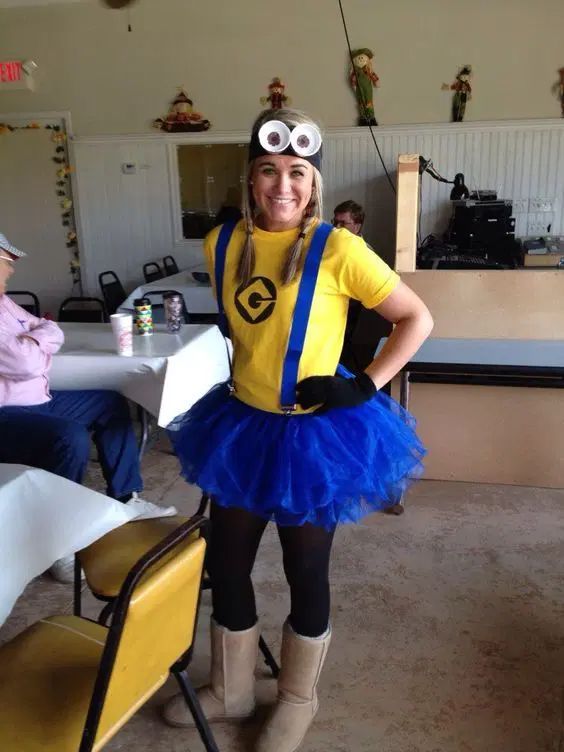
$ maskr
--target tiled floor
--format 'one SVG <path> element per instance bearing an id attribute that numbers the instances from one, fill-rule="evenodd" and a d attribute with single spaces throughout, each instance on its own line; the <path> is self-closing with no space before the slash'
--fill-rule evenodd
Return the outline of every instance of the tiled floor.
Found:
<path id="1" fill-rule="evenodd" d="M 301 749 L 306 752 L 563 752 L 564 748 L 563 719 L 564 705 L 564 491 L 436 482 L 421 482 L 410 494 L 404 517 L 374 515 L 361 526 L 341 528 L 336 537 L 332 569 L 334 639 L 320 686 L 321 710 Z M 158 717 L 158 706 L 175 688 L 171 682 L 137 714 L 106 748 L 110 751 L 199 752 L 202 748 L 196 732 L 167 728 Z M 280 628 L 289 607 L 276 532 L 267 530 L 257 563 L 255 580 L 263 633 L 276 653 L 279 647 Z M 27 588 L 0 634 L 2 642 L 44 614 L 71 610 L 71 589 L 42 576 Z M 178 505 L 184 512 L 196 509 L 199 494 L 178 478 L 177 460 L 162 447 L 151 451 L 143 464 L 148 498 Z M 214 726 L 221 752 L 251 752 L 266 706 L 274 696 L 275 684 L 261 664 L 256 674 L 262 710 L 254 720 L 238 727 Z M 196 654 L 191 671 L 195 684 L 205 679 L 208 660 L 207 627 L 210 595 L 205 593 Z M 88 613 L 95 614 L 93 601 L 86 597 Z M 100 484 L 96 470 L 89 481 Z"/>

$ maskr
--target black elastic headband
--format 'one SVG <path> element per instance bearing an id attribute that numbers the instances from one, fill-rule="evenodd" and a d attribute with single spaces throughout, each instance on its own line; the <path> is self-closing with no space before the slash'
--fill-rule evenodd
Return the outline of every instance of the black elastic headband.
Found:
<path id="1" fill-rule="evenodd" d="M 252 133 L 249 149 L 249 162 L 260 156 L 276 154 L 295 156 L 306 160 L 319 170 L 321 169 L 322 146 L 322 138 L 320 132 L 315 126 L 308 124 L 300 124 L 291 128 L 281 121 L 271 120 L 266 122 L 257 130 Z"/>

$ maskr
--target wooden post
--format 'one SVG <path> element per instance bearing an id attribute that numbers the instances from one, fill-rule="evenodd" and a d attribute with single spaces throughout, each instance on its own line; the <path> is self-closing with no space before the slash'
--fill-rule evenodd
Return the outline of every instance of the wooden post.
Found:
<path id="1" fill-rule="evenodd" d="M 418 193 L 419 183 L 419 154 L 400 154 L 398 158 L 397 197 L 396 240 L 395 268 L 399 273 L 416 271 L 417 232 L 419 203 Z"/>

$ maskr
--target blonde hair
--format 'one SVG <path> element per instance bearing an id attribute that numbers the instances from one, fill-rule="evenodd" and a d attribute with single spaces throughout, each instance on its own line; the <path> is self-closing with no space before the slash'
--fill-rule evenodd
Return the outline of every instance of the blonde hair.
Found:
<path id="1" fill-rule="evenodd" d="M 307 235 L 322 219 L 322 190 L 323 186 L 321 174 L 313 165 L 313 172 L 312 191 L 309 203 L 306 207 L 299 227 L 300 231 L 297 240 L 289 249 L 288 255 L 281 271 L 282 284 L 288 284 L 294 279 L 302 262 L 302 253 L 304 240 Z M 250 182 L 254 164 L 254 160 L 248 164 L 242 195 L 242 211 L 245 224 L 246 236 L 238 267 L 237 278 L 242 283 L 247 283 L 252 275 L 255 263 L 255 247 L 253 235 L 257 211 Z M 290 109 L 281 109 L 277 110 L 265 110 L 258 117 L 253 125 L 252 132 L 256 133 L 264 123 L 270 120 L 279 120 L 291 128 L 301 124 L 308 124 L 320 128 L 309 116 L 302 112 Z"/>

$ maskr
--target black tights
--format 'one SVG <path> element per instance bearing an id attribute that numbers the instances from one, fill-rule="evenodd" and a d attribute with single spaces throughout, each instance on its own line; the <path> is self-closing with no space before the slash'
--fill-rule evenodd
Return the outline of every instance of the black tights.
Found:
<path id="1" fill-rule="evenodd" d="M 257 622 L 255 598 L 251 575 L 259 544 L 267 524 L 265 520 L 242 509 L 227 508 L 211 503 L 211 537 L 206 565 L 212 584 L 213 615 L 216 622 L 232 631 L 246 630 Z M 334 531 L 308 524 L 298 527 L 278 526 L 278 532 L 283 552 L 284 569 L 291 595 L 291 609 L 289 620 L 294 631 L 303 636 L 317 637 L 327 630 L 329 620 L 330 596 L 328 573 L 330 555 Z"/>

